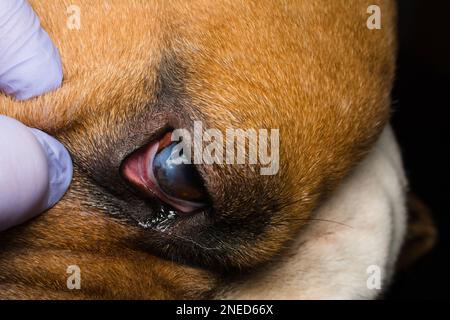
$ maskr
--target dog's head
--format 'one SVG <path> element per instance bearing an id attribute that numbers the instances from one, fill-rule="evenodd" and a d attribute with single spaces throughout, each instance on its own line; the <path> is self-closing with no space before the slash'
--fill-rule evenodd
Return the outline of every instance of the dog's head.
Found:
<path id="1" fill-rule="evenodd" d="M 60 90 L 25 103 L 17 103 L 6 97 L 0 97 L 0 113 L 14 116 L 29 125 L 42 128 L 59 138 L 71 152 L 75 168 L 73 184 L 64 199 L 48 212 L 29 223 L 1 235 L 0 270 L 0 297 L 72 297 L 193 298 L 210 296 L 224 275 L 258 266 L 272 259 L 311 217 L 312 212 L 368 150 L 388 119 L 394 64 L 394 9 L 391 1 L 377 1 L 382 11 L 382 29 L 367 29 L 368 9 L 373 1 L 177 1 L 79 1 L 80 30 L 67 28 L 68 19 L 77 19 L 77 8 L 70 8 L 71 1 L 30 1 L 62 54 L 65 80 Z M 178 170 L 155 168 L 158 156 L 173 145 L 167 143 L 168 133 L 183 128 L 193 134 L 194 121 L 200 121 L 205 129 L 214 128 L 226 138 L 226 129 L 254 129 L 257 134 L 268 130 L 270 163 L 206 164 L 187 165 Z M 74 294 L 66 288 L 66 267 L 78 264 L 82 273 L 82 289 Z M 277 142 L 271 129 L 279 129 L 279 148 L 271 148 Z M 269 175 L 261 174 L 263 167 L 277 168 Z M 138 171 L 153 162 L 149 175 Z"/>

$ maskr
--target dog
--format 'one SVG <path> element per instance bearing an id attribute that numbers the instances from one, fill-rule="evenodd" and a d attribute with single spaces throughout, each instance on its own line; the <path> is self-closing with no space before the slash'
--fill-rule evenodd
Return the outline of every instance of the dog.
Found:
<path id="1" fill-rule="evenodd" d="M 31 0 L 31 4 L 60 51 L 63 63 L 64 82 L 59 90 L 20 104 L 7 96 L 0 97 L 0 112 L 54 135 L 69 149 L 74 163 L 74 180 L 66 196 L 54 208 L 26 224 L 0 234 L 0 299 L 120 299 L 299 298 L 376 298 L 383 290 L 372 290 L 366 286 L 367 268 L 374 264 L 382 269 L 384 289 L 394 269 L 406 228 L 405 198 L 406 184 L 394 138 L 388 126 L 391 109 L 390 93 L 395 73 L 396 41 L 396 13 L 394 0 L 216 1 L 79 0 L 80 30 L 67 27 L 69 0 Z M 195 120 L 223 132 L 228 128 L 279 129 L 279 171 L 273 175 L 262 175 L 249 164 L 236 165 L 200 164 L 194 168 L 203 186 L 199 191 L 207 200 L 207 205 L 192 213 L 187 213 L 151 192 L 146 192 L 130 176 L 131 169 L 126 164 L 156 143 L 162 144 L 166 135 L 179 127 L 191 131 Z M 368 7 L 375 4 L 382 10 L 381 29 L 367 29 Z M 81 273 L 81 289 L 67 289 L 68 266 L 78 265 Z"/>

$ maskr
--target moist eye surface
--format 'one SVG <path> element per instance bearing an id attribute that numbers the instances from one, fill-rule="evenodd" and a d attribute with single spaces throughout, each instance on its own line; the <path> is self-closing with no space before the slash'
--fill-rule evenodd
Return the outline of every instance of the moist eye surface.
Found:
<path id="1" fill-rule="evenodd" d="M 207 201 L 207 194 L 201 178 L 194 165 L 190 164 L 182 163 L 175 158 L 183 156 L 182 151 L 178 154 L 174 154 L 174 149 L 177 143 L 173 142 L 158 153 L 153 161 L 153 167 L 149 170 L 153 170 L 154 176 L 158 185 L 167 195 L 183 200 L 203 203 Z"/>
<path id="2" fill-rule="evenodd" d="M 197 170 L 196 166 L 189 163 L 179 161 L 181 157 L 185 158 L 182 152 L 173 152 L 178 142 L 171 142 L 171 133 L 169 132 L 160 139 L 146 145 L 132 153 L 124 162 L 121 169 L 122 176 L 136 189 L 144 196 L 151 198 L 157 197 L 162 202 L 184 213 L 190 213 L 208 207 L 210 203 L 209 196 L 202 179 Z"/>

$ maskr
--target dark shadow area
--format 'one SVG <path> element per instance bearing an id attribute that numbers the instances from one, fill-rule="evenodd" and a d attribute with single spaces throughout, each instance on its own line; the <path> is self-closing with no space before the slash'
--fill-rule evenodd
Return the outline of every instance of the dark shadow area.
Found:
<path id="1" fill-rule="evenodd" d="M 393 94 L 394 106 L 393 124 L 403 153 L 404 161 L 410 183 L 410 189 L 423 200 L 426 205 L 430 208 L 439 231 L 438 243 L 434 250 L 420 260 L 411 268 L 398 274 L 386 298 L 395 299 L 449 298 L 450 276 L 448 272 L 450 268 L 450 231 L 449 198 L 450 158 L 448 154 L 449 142 L 449 120 L 447 116 L 450 102 L 450 1 L 404 0 L 399 0 L 399 37 L 400 42 L 397 79 Z"/>

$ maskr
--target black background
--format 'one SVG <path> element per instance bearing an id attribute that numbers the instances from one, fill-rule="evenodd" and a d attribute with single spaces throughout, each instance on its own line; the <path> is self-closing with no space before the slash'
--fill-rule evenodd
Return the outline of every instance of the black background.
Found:
<path id="1" fill-rule="evenodd" d="M 391 289 L 386 298 L 396 299 L 401 298 L 450 298 L 450 263 L 448 257 L 450 250 L 449 188 L 450 175 L 448 149 L 448 110 L 450 106 L 450 1 L 410 0 L 399 0 L 399 38 L 400 42 L 396 85 L 393 92 L 394 113 L 392 122 L 401 147 L 411 190 L 422 199 L 431 210 L 439 232 L 439 240 L 434 250 L 425 256 L 411 268 L 398 274 Z"/>

